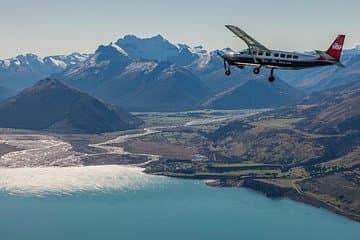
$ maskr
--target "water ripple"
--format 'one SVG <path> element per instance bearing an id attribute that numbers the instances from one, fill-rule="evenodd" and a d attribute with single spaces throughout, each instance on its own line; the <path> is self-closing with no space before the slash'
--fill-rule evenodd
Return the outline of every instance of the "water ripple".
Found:
<path id="1" fill-rule="evenodd" d="M 135 190 L 143 188 L 150 185 L 159 184 L 165 181 L 165 178 L 144 174 L 142 168 L 125 166 L 111 165 L 106 166 L 66 167 L 21 168 L 0 168 L 0 190 L 10 194 L 39 196 L 50 195 L 65 195 L 77 192 L 100 192 L 123 191 Z"/>

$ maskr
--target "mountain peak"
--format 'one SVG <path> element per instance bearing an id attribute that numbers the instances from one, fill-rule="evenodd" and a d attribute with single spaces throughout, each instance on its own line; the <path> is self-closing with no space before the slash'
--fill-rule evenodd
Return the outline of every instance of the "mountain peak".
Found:
<path id="1" fill-rule="evenodd" d="M 48 89 L 71 89 L 72 91 L 72 88 L 66 85 L 62 82 L 56 79 L 50 78 L 46 78 L 37 82 L 32 86 L 24 90 L 23 93 L 37 92 L 42 91 Z"/>
<path id="2" fill-rule="evenodd" d="M 127 34 L 129 35 L 125 35 L 123 38 L 123 40 L 137 40 L 141 38 L 139 38 L 135 35 Z M 121 40 L 120 38 L 118 41 Z"/>
<path id="3" fill-rule="evenodd" d="M 110 45 L 100 45 L 96 51 L 94 57 L 98 63 L 102 62 L 103 61 L 116 62 L 120 62 L 124 64 L 125 65 L 129 64 L 130 62 L 129 54 L 122 48 L 116 44 L 112 43 L 108 44 Z M 90 62 L 93 59 L 89 59 Z"/>
<path id="4" fill-rule="evenodd" d="M 133 35 L 128 35 L 123 38 L 118 40 L 115 44 L 125 51 L 131 58 L 136 59 L 143 59 L 159 61 L 166 61 L 170 58 L 179 55 L 179 48 L 175 45 L 166 40 L 161 34 L 148 38 L 139 38 Z"/>
<path id="5" fill-rule="evenodd" d="M 42 87 L 61 86 L 65 86 L 65 84 L 60 81 L 56 79 L 50 78 L 46 78 L 44 79 L 39 81 L 33 86 Z"/>
<path id="6" fill-rule="evenodd" d="M 133 35 L 129 34 L 131 35 L 126 35 L 121 39 L 117 40 L 119 41 L 123 40 L 128 41 L 141 40 L 139 41 L 155 40 L 161 40 L 168 41 L 160 34 L 158 34 L 154 36 L 143 38 L 141 38 L 135 35 Z"/>
<path id="7" fill-rule="evenodd" d="M 31 53 L 27 53 L 24 55 L 19 55 L 22 56 L 29 58 L 33 58 L 38 59 L 41 58 L 35 54 Z"/>
<path id="8" fill-rule="evenodd" d="M 160 34 L 155 35 L 157 36 L 151 37 L 155 39 L 169 41 L 167 40 Z"/>

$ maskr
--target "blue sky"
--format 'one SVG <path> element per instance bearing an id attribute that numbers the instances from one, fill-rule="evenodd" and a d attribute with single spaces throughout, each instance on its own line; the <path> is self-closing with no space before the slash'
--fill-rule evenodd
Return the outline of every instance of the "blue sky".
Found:
<path id="1" fill-rule="evenodd" d="M 168 0 L 133 0 L 129 1 L 109 0 L 98 1 L 90 0 L 85 1 L 69 0 L 33 0 L 29 1 L 21 0 L 14 1 L 0 0 L 0 29 L 1 33 L 0 58 L 5 58 L 28 52 L 36 53 L 41 56 L 53 54 L 66 54 L 74 51 L 85 52 L 92 52 L 101 44 L 106 44 L 128 34 L 133 34 L 143 37 L 148 37 L 159 33 L 172 42 L 177 43 L 184 43 L 194 46 L 200 44 L 211 50 L 229 47 L 240 50 L 246 46 L 231 34 L 223 25 L 227 24 L 234 24 L 240 27 L 266 46 L 273 49 L 298 50 L 326 49 L 339 32 L 347 35 L 346 47 L 350 48 L 360 44 L 360 0 L 312 0 L 293 1 L 289 0 L 253 1 L 229 0 L 224 1 Z"/>

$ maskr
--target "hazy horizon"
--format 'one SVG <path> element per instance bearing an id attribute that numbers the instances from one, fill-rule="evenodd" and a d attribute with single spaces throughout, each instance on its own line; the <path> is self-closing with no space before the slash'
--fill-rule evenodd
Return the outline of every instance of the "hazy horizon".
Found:
<path id="1" fill-rule="evenodd" d="M 0 47 L 0 59 L 13 57 L 20 54 L 33 53 L 42 56 L 62 54 L 68 54 L 72 52 L 91 53 L 101 44 L 107 44 L 129 34 L 143 38 L 160 34 L 172 43 L 183 43 L 192 46 L 201 45 L 210 50 L 221 49 L 227 47 L 238 49 L 246 47 L 244 43 L 227 30 L 223 25 L 228 24 L 237 25 L 266 46 L 272 49 L 294 50 L 303 51 L 318 49 L 326 50 L 337 35 L 341 33 L 347 35 L 345 48 L 352 48 L 360 44 L 360 18 L 357 12 L 360 6 L 359 2 L 354 0 L 336 1 L 330 1 L 320 0 L 315 3 L 309 0 L 293 3 L 284 0 L 266 1 L 258 1 L 254 3 L 229 0 L 224 4 L 220 2 L 195 1 L 185 0 L 180 2 L 171 0 L 166 1 L 158 0 L 147 2 L 136 0 L 129 2 L 120 2 L 112 0 L 101 3 L 97 1 L 91 0 L 85 4 L 68 0 L 56 1 L 35 0 L 30 2 L 20 0 L 16 2 L 3 2 L 0 11 L 0 24 L 2 31 L 2 43 Z"/>

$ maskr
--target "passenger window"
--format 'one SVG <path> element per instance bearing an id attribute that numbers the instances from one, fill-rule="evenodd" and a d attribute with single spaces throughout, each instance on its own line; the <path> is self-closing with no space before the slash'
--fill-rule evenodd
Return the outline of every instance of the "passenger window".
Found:
<path id="1" fill-rule="evenodd" d="M 286 55 L 285 54 L 281 54 L 280 56 L 281 58 L 285 58 Z"/>
<path id="2" fill-rule="evenodd" d="M 292 58 L 292 55 L 287 55 L 287 58 Z"/>
<path id="3" fill-rule="evenodd" d="M 271 56 L 271 53 L 267 52 L 266 55 L 267 56 Z"/>
<path id="4" fill-rule="evenodd" d="M 275 57 L 279 57 L 279 53 L 275 53 L 274 56 Z"/>
<path id="5" fill-rule="evenodd" d="M 294 59 L 298 59 L 299 57 L 295 55 L 293 57 Z"/>
<path id="6" fill-rule="evenodd" d="M 257 55 L 257 52 L 255 51 L 253 51 L 253 55 Z"/>
<path id="7" fill-rule="evenodd" d="M 258 55 L 262 56 L 263 54 L 263 52 L 259 52 Z"/>

